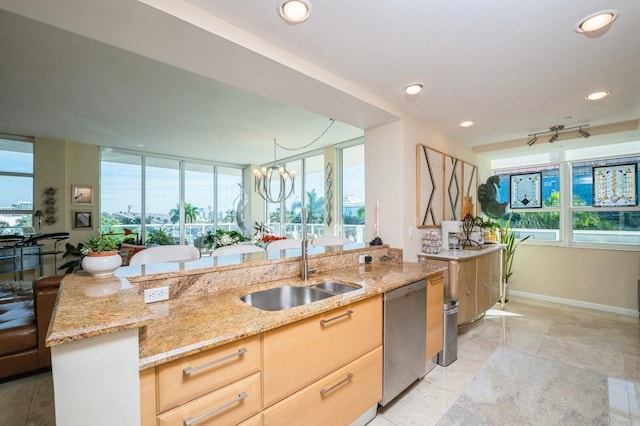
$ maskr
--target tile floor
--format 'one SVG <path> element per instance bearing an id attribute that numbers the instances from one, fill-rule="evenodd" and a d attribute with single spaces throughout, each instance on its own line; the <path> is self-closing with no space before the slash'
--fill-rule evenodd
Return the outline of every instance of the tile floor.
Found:
<path id="1" fill-rule="evenodd" d="M 526 424 L 537 425 L 564 424 L 640 425 L 640 323 L 638 318 L 513 297 L 503 310 L 490 311 L 482 320 L 459 330 L 458 359 L 447 368 L 438 366 L 377 414 L 370 426 L 382 426 L 474 424 Z M 44 373 L 0 385 L 0 426 L 22 425 L 55 425 L 51 373 Z"/>

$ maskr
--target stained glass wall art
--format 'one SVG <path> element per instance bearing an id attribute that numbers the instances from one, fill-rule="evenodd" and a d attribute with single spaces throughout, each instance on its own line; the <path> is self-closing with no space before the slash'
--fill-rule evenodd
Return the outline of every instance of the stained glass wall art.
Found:
<path id="1" fill-rule="evenodd" d="M 542 172 L 537 172 L 535 173 L 531 173 L 510 175 L 511 190 L 510 199 L 510 208 L 513 209 L 538 208 L 542 208 L 541 189 Z"/>
<path id="2" fill-rule="evenodd" d="M 637 206 L 637 164 L 621 164 L 623 165 L 593 167 L 593 207 L 630 206 Z"/>

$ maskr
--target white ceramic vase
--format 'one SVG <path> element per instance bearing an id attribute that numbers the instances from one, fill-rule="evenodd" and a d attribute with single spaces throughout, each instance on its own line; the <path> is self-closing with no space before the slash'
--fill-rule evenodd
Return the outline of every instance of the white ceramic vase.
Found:
<path id="1" fill-rule="evenodd" d="M 103 277 L 112 275 L 115 270 L 122 265 L 122 257 L 115 251 L 111 251 L 107 252 L 91 252 L 81 260 L 82 269 L 94 277 Z"/>

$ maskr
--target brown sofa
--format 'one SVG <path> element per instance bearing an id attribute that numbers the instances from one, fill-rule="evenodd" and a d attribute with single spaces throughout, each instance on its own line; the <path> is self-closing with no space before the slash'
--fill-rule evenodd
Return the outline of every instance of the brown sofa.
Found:
<path id="1" fill-rule="evenodd" d="M 0 380 L 9 377 L 45 368 L 51 367 L 50 349 L 46 347 L 45 342 L 46 335 L 52 315 L 59 287 L 64 275 L 39 278 L 33 285 L 33 299 L 29 300 L 0 304 Z"/>

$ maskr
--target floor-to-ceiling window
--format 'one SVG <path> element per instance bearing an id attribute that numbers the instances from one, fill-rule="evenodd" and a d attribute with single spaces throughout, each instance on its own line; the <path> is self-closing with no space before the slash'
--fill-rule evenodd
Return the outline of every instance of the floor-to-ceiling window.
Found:
<path id="1" fill-rule="evenodd" d="M 339 149 L 339 162 L 341 167 L 340 174 L 340 191 L 341 199 L 336 199 L 336 202 L 340 203 L 342 235 L 350 239 L 355 242 L 365 242 L 365 188 L 364 173 L 365 169 L 364 158 L 364 144 L 360 143 L 356 145 L 349 145 Z"/>
<path id="2" fill-rule="evenodd" d="M 115 234 L 131 242 L 165 244 L 189 244 L 203 248 L 203 238 L 208 231 L 213 231 L 219 227 L 223 229 L 241 229 L 236 221 L 243 216 L 236 211 L 243 198 L 242 166 L 218 166 L 214 164 L 159 156 L 124 152 L 104 148 L 101 155 L 101 232 Z M 250 236 L 250 226 L 246 225 L 245 235 Z"/>
<path id="3" fill-rule="evenodd" d="M 6 138 L 0 138 L 0 189 L 0 235 L 8 235 L 28 233 L 34 233 L 28 231 L 39 231 L 39 229 L 32 229 L 33 223 L 33 180 L 34 160 L 33 141 L 29 138 Z M 54 211 L 48 213 L 45 217 L 54 217 L 58 213 Z"/>
<path id="4" fill-rule="evenodd" d="M 327 234 L 326 217 L 328 205 L 326 179 L 331 178 L 333 185 L 329 207 L 339 212 L 330 222 L 337 225 L 332 232 L 345 236 L 356 242 L 365 242 L 364 227 L 364 209 L 365 205 L 364 194 L 364 147 L 362 139 L 336 145 L 336 163 L 330 166 L 331 173 L 327 172 L 327 164 L 322 151 L 316 151 L 280 162 L 290 171 L 295 170 L 296 176 L 293 194 L 282 203 L 267 203 L 266 207 L 269 227 L 274 234 L 297 239 L 301 238 L 301 216 L 303 204 L 307 210 L 308 238 L 313 238 Z"/>

